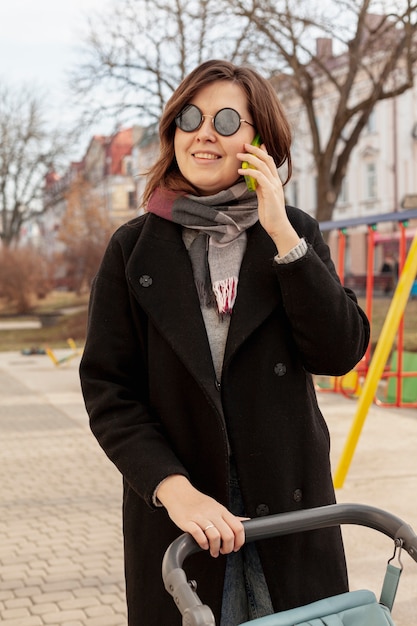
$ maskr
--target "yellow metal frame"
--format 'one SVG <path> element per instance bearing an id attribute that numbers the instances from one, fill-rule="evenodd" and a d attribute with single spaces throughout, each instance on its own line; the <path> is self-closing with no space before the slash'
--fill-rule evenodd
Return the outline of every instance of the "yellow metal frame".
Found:
<path id="1" fill-rule="evenodd" d="M 59 359 L 55 354 L 51 348 L 47 347 L 45 349 L 46 354 L 49 356 L 55 366 L 59 366 L 63 364 L 68 362 L 74 358 L 80 355 L 82 351 L 79 347 L 78 349 L 75 342 L 72 338 L 67 338 L 67 342 L 72 351 L 71 353 Z"/>
<path id="2" fill-rule="evenodd" d="M 358 401 L 357 411 L 334 477 L 334 488 L 342 488 L 345 480 L 370 406 L 375 396 L 378 384 L 381 378 L 402 317 L 417 273 L 417 232 L 412 242 L 383 326 Z"/>

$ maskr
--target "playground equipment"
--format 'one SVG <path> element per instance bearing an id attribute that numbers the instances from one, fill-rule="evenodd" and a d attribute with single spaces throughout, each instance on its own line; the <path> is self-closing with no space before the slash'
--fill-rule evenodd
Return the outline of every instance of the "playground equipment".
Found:
<path id="1" fill-rule="evenodd" d="M 407 268 L 407 294 L 401 298 L 401 309 L 399 313 L 399 319 L 386 356 L 387 358 L 379 379 L 385 381 L 387 391 L 383 399 L 377 396 L 377 389 L 375 389 L 374 403 L 382 406 L 387 405 L 401 407 L 417 407 L 417 393 L 414 395 L 414 386 L 417 390 L 417 356 L 404 353 L 404 313 L 408 299 L 417 295 L 416 269 L 412 266 L 405 268 L 405 262 L 407 251 L 407 229 L 410 219 L 417 219 L 417 210 L 406 211 L 372 216 L 365 218 L 355 218 L 341 222 L 326 222 L 320 224 L 322 231 L 337 230 L 338 234 L 338 254 L 336 263 L 338 274 L 343 285 L 346 281 L 345 271 L 346 236 L 348 228 L 363 225 L 367 226 L 367 239 L 368 247 L 365 289 L 366 302 L 364 307 L 369 319 L 372 319 L 374 290 L 376 279 L 382 276 L 375 276 L 374 266 L 375 262 L 375 252 L 377 229 L 378 224 L 382 222 L 395 222 L 398 227 L 398 270 L 400 279 Z M 353 371 L 342 377 L 332 377 L 329 384 L 317 387 L 321 391 L 328 391 L 339 392 L 348 397 L 358 397 L 361 393 L 363 382 L 368 373 L 371 360 L 371 346 L 369 346 L 365 356 Z M 392 347 L 397 332 L 396 350 L 392 354 L 391 364 L 388 363 L 389 353 Z M 404 390 L 409 391 L 404 399 Z"/>
<path id="2" fill-rule="evenodd" d="M 72 351 L 72 352 L 60 358 L 58 358 L 54 351 L 51 348 L 47 347 L 45 349 L 46 354 L 50 357 L 54 365 L 58 367 L 65 363 L 67 363 L 71 360 L 80 355 L 82 351 L 79 347 L 78 349 L 75 342 L 72 338 L 68 338 L 67 342 Z"/>
<path id="3" fill-rule="evenodd" d="M 417 271 L 417 234 L 416 232 L 405 263 L 400 274 L 398 283 L 387 315 L 373 356 L 367 372 L 363 387 L 359 396 L 356 415 L 343 451 L 334 479 L 335 488 L 343 486 L 356 446 L 370 406 L 375 396 L 376 388 L 381 377 L 396 335 Z"/>

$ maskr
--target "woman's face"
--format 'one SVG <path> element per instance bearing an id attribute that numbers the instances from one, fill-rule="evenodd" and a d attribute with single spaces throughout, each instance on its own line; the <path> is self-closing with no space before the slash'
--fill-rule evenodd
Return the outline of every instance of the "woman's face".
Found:
<path id="1" fill-rule="evenodd" d="M 177 163 L 180 171 L 185 178 L 196 187 L 201 195 L 212 195 L 233 185 L 239 178 L 237 171 L 240 166 L 240 162 L 236 156 L 238 152 L 244 151 L 243 143 L 251 143 L 255 135 L 255 128 L 247 123 L 242 122 L 237 132 L 230 136 L 223 136 L 215 131 L 212 117 L 204 117 L 202 125 L 197 130 L 190 132 L 185 132 L 176 127 L 174 142 L 174 147 Z M 254 123 L 248 111 L 247 95 L 239 85 L 230 81 L 217 81 L 201 89 L 188 104 L 195 104 L 204 115 L 213 116 L 222 108 L 234 108 L 243 120 Z"/>

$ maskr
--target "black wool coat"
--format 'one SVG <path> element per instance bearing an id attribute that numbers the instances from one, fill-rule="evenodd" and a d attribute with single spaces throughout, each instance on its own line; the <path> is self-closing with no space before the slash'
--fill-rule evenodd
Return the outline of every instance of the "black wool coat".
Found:
<path id="1" fill-rule="evenodd" d="M 328 429 L 318 407 L 311 374 L 343 375 L 356 365 L 365 352 L 369 338 L 369 325 L 352 292 L 342 287 L 316 221 L 298 209 L 287 207 L 288 217 L 299 234 L 309 242 L 306 257 L 285 265 L 273 263 L 277 248 L 258 222 L 250 230 L 240 273 L 237 297 L 230 324 L 221 382 L 216 377 L 188 254 L 182 240 L 181 227 L 149 213 L 122 226 L 111 239 L 93 286 L 90 303 L 88 336 L 80 368 L 81 382 L 92 430 L 107 455 L 123 474 L 124 488 L 123 514 L 129 626 L 180 626 L 181 616 L 162 584 L 161 563 L 165 549 L 181 531 L 171 522 L 165 509 L 153 506 L 153 490 L 168 474 L 185 474 L 197 488 L 228 506 L 229 458 L 225 425 L 237 468 L 247 515 L 251 517 L 329 504 L 335 501 L 330 470 Z M 347 590 L 347 579 L 340 530 L 333 528 L 259 542 L 258 548 L 275 610 L 282 610 Z M 186 561 L 187 575 L 197 580 L 199 597 L 219 616 L 226 557 L 213 558 L 203 551 Z"/>

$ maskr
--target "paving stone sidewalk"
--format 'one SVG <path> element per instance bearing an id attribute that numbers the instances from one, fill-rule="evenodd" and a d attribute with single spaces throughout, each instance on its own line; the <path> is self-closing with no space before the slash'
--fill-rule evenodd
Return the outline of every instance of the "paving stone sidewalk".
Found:
<path id="1" fill-rule="evenodd" d="M 4 626 L 117 626 L 126 624 L 120 517 L 121 507 L 121 485 L 118 473 L 106 459 L 89 432 L 78 386 L 77 363 L 73 361 L 60 369 L 54 368 L 47 356 L 25 357 L 17 354 L 4 358 L 0 370 L 0 428 L 2 444 L 0 448 L 1 479 L 0 484 L 0 623 Z"/>
<path id="2" fill-rule="evenodd" d="M 79 356 L 57 368 L 46 355 L 24 356 L 18 353 L 0 353 L 0 533 L 0 622 L 2 626 L 126 626 L 121 527 L 121 479 L 90 433 L 78 381 Z M 353 502 L 373 505 L 388 510 L 417 528 L 417 409 L 383 408 L 372 405 L 344 486 L 337 492 L 338 502 Z M 357 526 L 343 526 L 352 589 L 369 588 L 379 595 L 387 559 L 392 555 L 392 542 L 375 531 Z M 319 402 L 331 431 L 333 466 L 337 464 L 355 413 L 355 402 L 335 393 L 319 393 Z M 393 613 L 396 626 L 417 626 L 417 566 L 408 555 L 403 555 L 404 569 Z"/>

